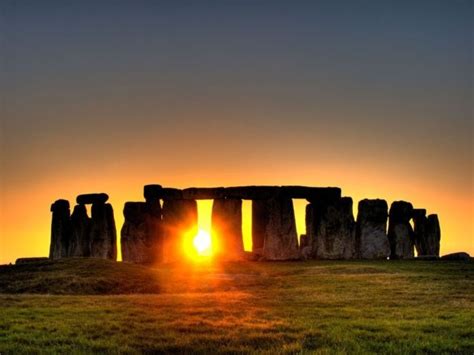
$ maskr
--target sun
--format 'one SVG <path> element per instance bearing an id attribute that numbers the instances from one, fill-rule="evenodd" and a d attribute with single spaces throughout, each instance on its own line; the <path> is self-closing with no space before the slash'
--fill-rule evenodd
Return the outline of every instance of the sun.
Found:
<path id="1" fill-rule="evenodd" d="M 207 231 L 200 229 L 196 235 L 193 240 L 193 245 L 198 256 L 210 256 L 212 253 L 212 242 L 210 234 Z"/>

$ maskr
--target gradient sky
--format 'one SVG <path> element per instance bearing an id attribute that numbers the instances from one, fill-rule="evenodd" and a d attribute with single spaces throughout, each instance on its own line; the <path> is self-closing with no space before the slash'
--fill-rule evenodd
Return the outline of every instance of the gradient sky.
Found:
<path id="1" fill-rule="evenodd" d="M 123 222 L 122 210 L 124 201 L 142 200 L 142 185 L 153 182 L 175 187 L 252 184 L 300 184 L 318 186 L 341 186 L 345 195 L 354 197 L 354 213 L 361 198 L 403 199 L 439 215 L 442 230 L 441 253 L 464 250 L 474 254 L 472 38 L 473 6 L 471 0 L 435 1 L 225 1 L 2 1 L 0 5 L 0 74 L 1 120 L 0 263 L 11 262 L 22 256 L 46 256 L 49 250 L 50 204 L 59 197 L 72 201 L 78 193 L 101 191 L 110 194 L 119 231 Z M 298 232 L 303 233 L 303 202 L 297 203 Z"/>

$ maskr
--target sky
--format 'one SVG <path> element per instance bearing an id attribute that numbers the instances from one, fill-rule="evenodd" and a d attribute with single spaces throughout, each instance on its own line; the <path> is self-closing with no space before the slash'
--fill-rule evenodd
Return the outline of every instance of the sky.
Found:
<path id="1" fill-rule="evenodd" d="M 240 0 L 208 1 L 23 1 L 3 0 L 0 4 L 0 264 L 12 262 L 19 257 L 48 255 L 51 218 L 49 208 L 54 199 L 67 198 L 73 206 L 76 194 L 90 192 L 107 192 L 114 209 L 118 232 L 123 224 L 123 202 L 143 200 L 143 184 L 156 183 L 172 187 L 244 185 L 248 184 L 337 186 L 354 199 L 354 214 L 362 198 L 411 201 L 415 206 L 439 215 L 442 233 L 441 254 L 464 250 L 474 255 L 472 36 L 473 5 L 471 1 L 280 1 Z M 304 201 L 295 202 L 298 233 L 304 233 Z M 243 205 L 246 245 L 249 237 L 249 203 Z M 210 203 L 202 202 L 200 210 L 203 219 L 209 215 Z"/>

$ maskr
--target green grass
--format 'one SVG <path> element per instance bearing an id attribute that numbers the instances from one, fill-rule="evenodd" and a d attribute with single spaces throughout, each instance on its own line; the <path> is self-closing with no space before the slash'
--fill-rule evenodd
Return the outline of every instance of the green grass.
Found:
<path id="1" fill-rule="evenodd" d="M 98 260 L 70 259 L 70 260 L 9 267 L 0 270 L 0 353 L 43 352 L 76 353 L 105 352 L 119 353 L 156 352 L 184 352 L 341 353 L 474 353 L 474 262 L 383 261 L 264 263 L 228 263 L 217 265 L 179 265 L 150 268 Z"/>

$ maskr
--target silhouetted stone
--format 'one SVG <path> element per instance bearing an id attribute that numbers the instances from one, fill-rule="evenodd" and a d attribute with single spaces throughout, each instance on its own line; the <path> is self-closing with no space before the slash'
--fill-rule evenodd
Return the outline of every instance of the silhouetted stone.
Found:
<path id="1" fill-rule="evenodd" d="M 30 264 L 34 263 L 43 262 L 49 260 L 49 258 L 45 257 L 26 257 L 24 258 L 20 258 L 16 259 L 15 264 L 15 265 Z"/>
<path id="2" fill-rule="evenodd" d="M 225 198 L 225 189 L 222 187 L 218 187 L 214 188 L 189 188 L 182 190 L 182 197 L 185 199 L 194 199 L 192 200 L 201 199 L 221 199 Z"/>
<path id="3" fill-rule="evenodd" d="M 309 209 L 307 233 L 312 244 L 312 252 L 313 256 L 319 259 L 350 259 L 354 257 L 355 251 L 355 224 L 352 209 L 352 199 L 348 197 L 344 197 L 332 202 L 322 200 L 312 203 L 312 207 L 306 208 Z"/>
<path id="4" fill-rule="evenodd" d="M 234 198 L 250 200 L 264 200 L 269 199 L 279 194 L 280 190 L 280 186 L 243 186 L 239 187 L 229 187 L 225 188 L 225 198 Z"/>
<path id="5" fill-rule="evenodd" d="M 182 258 L 184 238 L 189 237 L 190 241 L 197 233 L 197 204 L 195 200 L 172 200 L 164 200 L 163 209 L 163 234 L 164 238 L 163 245 L 163 261 L 168 262 L 178 261 Z"/>
<path id="6" fill-rule="evenodd" d="M 182 200 L 183 198 L 183 190 L 174 188 L 163 188 L 162 191 L 162 199 L 167 200 Z"/>
<path id="7" fill-rule="evenodd" d="M 438 217 L 436 214 L 432 214 L 427 217 L 426 233 L 427 255 L 434 255 L 439 256 L 440 246 L 441 232 Z"/>
<path id="8" fill-rule="evenodd" d="M 50 253 L 49 257 L 52 259 L 57 259 L 68 256 L 68 249 L 71 232 L 70 209 L 68 200 L 59 199 L 51 205 L 52 216 L 51 235 Z"/>
<path id="9" fill-rule="evenodd" d="M 391 251 L 390 256 L 391 259 L 397 259 L 414 258 L 414 239 L 413 230 L 410 223 L 412 216 L 413 209 L 412 204 L 404 201 L 396 201 L 392 203 L 389 214 L 389 220 L 388 237 L 390 244 Z"/>
<path id="10" fill-rule="evenodd" d="M 470 255 L 468 253 L 464 252 L 457 252 L 455 253 L 447 254 L 441 257 L 441 260 L 452 261 L 470 261 L 471 259 Z"/>
<path id="11" fill-rule="evenodd" d="M 305 199 L 309 201 L 317 202 L 326 201 L 326 202 L 335 201 L 341 198 L 341 189 L 337 187 L 317 187 L 295 186 L 282 186 L 281 191 L 282 195 L 295 199 Z"/>
<path id="12" fill-rule="evenodd" d="M 267 204 L 265 200 L 253 200 L 252 203 L 252 252 L 256 255 L 262 255 L 265 235 L 265 229 L 268 222 L 269 212 L 268 214 Z"/>
<path id="13" fill-rule="evenodd" d="M 390 254 L 390 246 L 386 231 L 387 227 L 388 207 L 386 200 L 376 199 L 373 200 L 365 199 L 359 202 L 358 207 L 358 213 L 356 227 L 356 254 L 358 258 L 367 259 L 386 259 Z"/>
<path id="14" fill-rule="evenodd" d="M 281 196 L 276 196 L 270 199 L 253 201 L 253 218 L 252 222 L 255 233 L 254 238 L 257 242 L 257 253 L 259 253 L 261 240 L 263 236 L 263 246 L 261 249 L 261 255 L 266 260 L 291 260 L 298 259 L 300 256 L 297 238 L 295 220 L 292 199 Z"/>
<path id="15" fill-rule="evenodd" d="M 242 200 L 238 199 L 215 199 L 213 203 L 212 212 L 212 236 L 219 241 L 218 246 L 218 256 L 230 260 L 235 260 L 242 259 L 244 250 L 242 232 Z"/>
<path id="16" fill-rule="evenodd" d="M 125 262 L 142 263 L 152 263 L 160 261 L 162 258 L 161 207 L 158 199 L 153 202 L 126 202 L 124 208 L 124 215 L 125 219 L 121 232 L 121 240 L 122 260 Z"/>
<path id="17" fill-rule="evenodd" d="M 116 260 L 117 253 L 116 242 L 116 230 L 112 206 L 109 204 L 93 204 L 92 207 L 90 231 L 91 247 L 91 257 L 106 259 Z"/>
<path id="18" fill-rule="evenodd" d="M 71 216 L 71 236 L 69 245 L 68 250 L 68 255 L 74 257 L 86 257 L 90 256 L 90 246 L 91 242 L 90 237 L 90 218 L 88 217 L 86 207 L 83 205 L 76 205 Z"/>
<path id="19" fill-rule="evenodd" d="M 305 234 L 301 234 L 300 237 L 300 244 L 299 242 L 300 249 L 305 247 L 308 246 L 309 246 L 309 239 L 307 235 Z"/>
<path id="20" fill-rule="evenodd" d="M 146 201 L 152 201 L 156 200 L 164 198 L 163 197 L 163 189 L 161 185 L 157 184 L 150 184 L 144 186 L 144 197 Z"/>
<path id="21" fill-rule="evenodd" d="M 107 201 L 109 197 L 107 194 L 103 193 L 92 193 L 88 194 L 82 194 L 77 196 L 76 200 L 77 204 L 105 204 Z"/>

